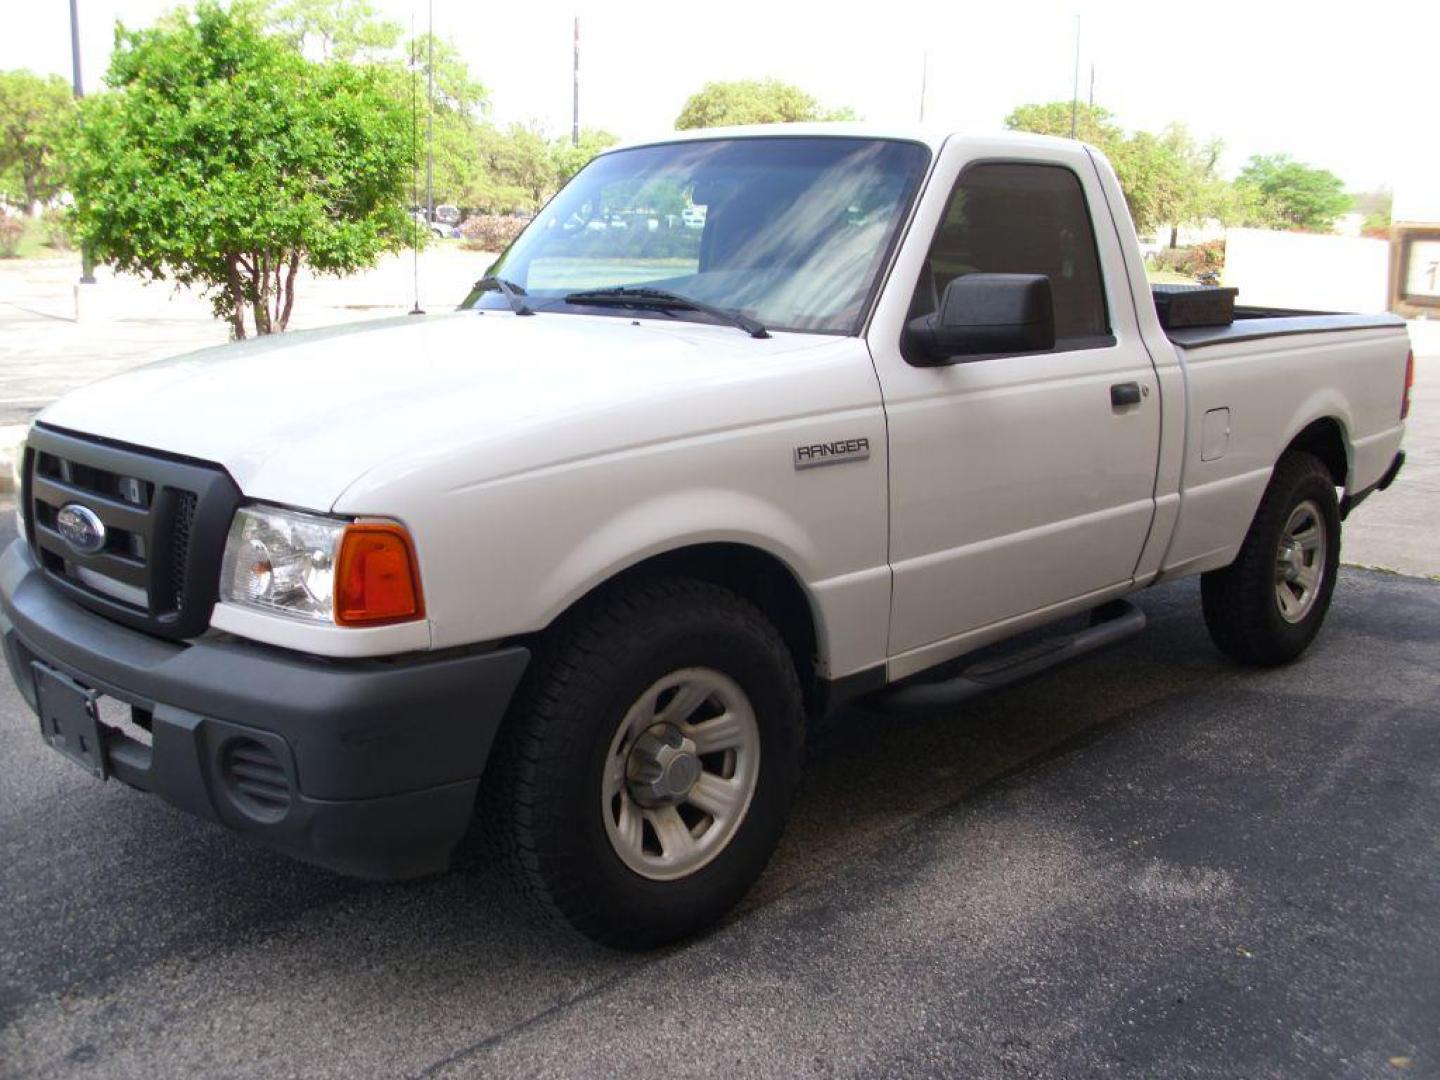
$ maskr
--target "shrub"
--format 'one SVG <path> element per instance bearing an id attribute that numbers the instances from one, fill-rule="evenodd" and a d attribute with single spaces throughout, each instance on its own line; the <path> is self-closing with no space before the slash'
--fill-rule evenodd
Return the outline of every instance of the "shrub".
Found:
<path id="1" fill-rule="evenodd" d="M 489 214 L 479 214 L 468 218 L 460 227 L 464 248 L 493 253 L 503 252 L 528 223 L 518 218 Z"/>
<path id="2" fill-rule="evenodd" d="M 64 211 L 52 208 L 44 211 L 41 220 L 46 245 L 58 251 L 65 252 L 72 250 L 72 244 L 68 219 Z"/>
<path id="3" fill-rule="evenodd" d="M 25 233 L 25 224 L 24 219 L 17 216 L 7 216 L 0 213 L 0 257 L 12 258 L 18 255 L 20 245 Z"/>
<path id="4" fill-rule="evenodd" d="M 1201 273 L 1212 272 L 1218 273 L 1224 266 L 1225 243 L 1222 238 L 1187 247 L 1162 249 L 1152 257 L 1152 265 L 1158 269 L 1172 271 L 1197 278 Z"/>

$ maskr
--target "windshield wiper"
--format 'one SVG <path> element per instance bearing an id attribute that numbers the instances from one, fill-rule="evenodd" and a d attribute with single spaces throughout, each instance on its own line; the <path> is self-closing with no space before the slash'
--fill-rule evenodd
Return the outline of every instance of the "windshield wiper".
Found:
<path id="1" fill-rule="evenodd" d="M 665 309 L 678 308 L 700 312 L 741 329 L 754 338 L 764 339 L 771 336 L 763 324 L 735 310 L 717 306 L 668 290 L 646 287 L 614 287 L 588 290 L 567 294 L 565 301 L 573 304 Z"/>
<path id="2" fill-rule="evenodd" d="M 472 289 L 476 292 L 500 291 L 516 316 L 534 316 L 535 312 L 524 299 L 525 289 L 499 277 L 487 276 L 474 283 Z"/>

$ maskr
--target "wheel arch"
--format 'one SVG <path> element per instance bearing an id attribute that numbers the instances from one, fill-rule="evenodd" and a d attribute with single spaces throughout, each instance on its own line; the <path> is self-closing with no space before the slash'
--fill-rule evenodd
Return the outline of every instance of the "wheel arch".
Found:
<path id="1" fill-rule="evenodd" d="M 1325 465 L 1337 487 L 1347 487 L 1351 469 L 1352 454 L 1344 422 L 1335 416 L 1324 416 L 1311 421 L 1298 431 L 1285 447 L 1282 454 L 1298 451 L 1312 454 Z"/>
<path id="2" fill-rule="evenodd" d="M 547 630 L 603 595 L 650 576 L 673 576 L 694 578 L 724 587 L 754 604 L 776 627 L 789 650 L 806 697 L 806 706 L 815 707 L 820 700 L 820 676 L 824 633 L 822 616 L 814 596 L 790 564 L 774 553 L 752 544 L 735 541 L 711 541 L 690 543 L 654 553 L 618 569 L 572 600 L 550 623 Z"/>

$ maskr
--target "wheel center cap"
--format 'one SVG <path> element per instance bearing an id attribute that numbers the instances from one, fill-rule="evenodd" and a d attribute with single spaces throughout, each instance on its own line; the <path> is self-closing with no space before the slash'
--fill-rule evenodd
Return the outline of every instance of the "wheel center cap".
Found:
<path id="1" fill-rule="evenodd" d="M 700 763 L 693 754 L 681 754 L 671 759 L 666 768 L 665 778 L 666 786 L 673 792 L 679 794 L 688 793 L 698 779 L 700 770 Z"/>
<path id="2" fill-rule="evenodd" d="M 1285 541 L 1277 557 L 1278 568 L 1284 581 L 1295 581 L 1299 574 L 1302 563 L 1300 545 L 1293 541 Z"/>
<path id="3" fill-rule="evenodd" d="M 627 784 L 633 798 L 643 806 L 654 807 L 678 804 L 683 801 L 700 777 L 702 768 L 694 742 L 686 737 L 676 728 L 668 724 L 658 724 L 641 735 L 632 747 L 627 763 Z"/>

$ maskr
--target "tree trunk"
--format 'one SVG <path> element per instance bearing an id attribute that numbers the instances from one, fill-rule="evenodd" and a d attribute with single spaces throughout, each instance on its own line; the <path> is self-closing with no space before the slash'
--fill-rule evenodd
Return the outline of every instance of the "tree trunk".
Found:
<path id="1" fill-rule="evenodd" d="M 231 315 L 232 331 L 235 340 L 244 340 L 246 336 L 245 321 L 245 297 L 243 281 L 240 272 L 239 257 L 231 254 L 226 260 L 228 286 L 233 308 Z"/>
<path id="2" fill-rule="evenodd" d="M 1178 226 L 1172 225 L 1170 229 L 1170 236 L 1169 247 L 1174 250 L 1178 245 Z"/>
<path id="3" fill-rule="evenodd" d="M 268 306 L 269 283 L 268 276 L 268 264 L 265 253 L 259 252 L 253 254 L 253 260 L 251 280 L 252 292 L 252 313 L 257 337 L 271 334 L 270 316 Z"/>
<path id="4" fill-rule="evenodd" d="M 284 303 L 279 320 L 279 328 L 282 332 L 287 329 L 293 306 L 295 282 L 301 257 L 299 250 L 295 250 L 291 255 L 286 275 L 284 291 Z"/>

